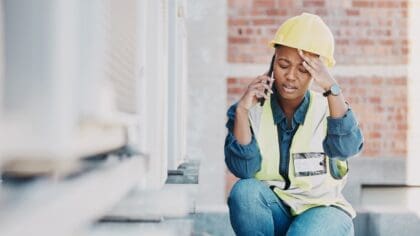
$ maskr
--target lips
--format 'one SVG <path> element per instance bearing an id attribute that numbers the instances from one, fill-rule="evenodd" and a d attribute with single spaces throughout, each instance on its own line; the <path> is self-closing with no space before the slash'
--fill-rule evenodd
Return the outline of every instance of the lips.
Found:
<path id="1" fill-rule="evenodd" d="M 292 93 L 296 91 L 297 89 L 297 87 L 292 85 L 287 84 L 283 84 L 282 86 L 283 90 L 287 93 Z"/>

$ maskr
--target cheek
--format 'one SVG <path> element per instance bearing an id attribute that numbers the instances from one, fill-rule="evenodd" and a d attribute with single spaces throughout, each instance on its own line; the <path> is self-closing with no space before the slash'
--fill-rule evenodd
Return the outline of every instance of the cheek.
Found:
<path id="1" fill-rule="evenodd" d="M 306 82 L 311 80 L 312 77 L 310 73 L 308 72 L 309 73 L 305 73 L 298 71 L 297 74 L 301 82 L 302 80 L 302 83 L 306 83 Z"/>
<path id="2" fill-rule="evenodd" d="M 285 77 L 285 72 L 282 70 L 277 68 L 273 71 L 273 75 L 276 80 L 283 80 Z"/>
<path id="3" fill-rule="evenodd" d="M 305 76 L 300 79 L 301 83 L 302 86 L 307 88 L 308 87 L 311 85 L 312 81 L 312 79 L 310 75 L 306 75 L 308 76 Z"/>
<path id="4" fill-rule="evenodd" d="M 273 85 L 277 91 L 280 91 L 280 87 L 281 85 L 280 84 L 282 83 L 278 80 L 280 79 L 276 79 L 273 84 Z"/>

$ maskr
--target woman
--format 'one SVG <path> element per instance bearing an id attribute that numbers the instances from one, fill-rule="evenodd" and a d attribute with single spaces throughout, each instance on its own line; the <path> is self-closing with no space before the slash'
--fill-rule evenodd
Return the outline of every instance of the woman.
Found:
<path id="1" fill-rule="evenodd" d="M 332 67 L 335 62 L 333 55 L 334 41 L 331 31 L 318 16 L 306 13 L 289 19 L 280 26 L 271 45 L 275 50 L 272 63 L 272 71 L 253 80 L 239 102 L 232 106 L 228 112 L 228 133 L 225 144 L 225 161 L 230 171 L 240 179 L 232 188 L 228 201 L 232 226 L 236 235 L 354 235 L 352 219 L 356 213 L 340 192 L 344 186 L 348 171 L 346 159 L 359 153 L 363 145 L 363 138 L 354 114 L 347 103 L 336 80 L 329 73 L 327 67 Z M 314 92 L 309 89 L 313 82 L 323 90 L 322 94 Z"/>

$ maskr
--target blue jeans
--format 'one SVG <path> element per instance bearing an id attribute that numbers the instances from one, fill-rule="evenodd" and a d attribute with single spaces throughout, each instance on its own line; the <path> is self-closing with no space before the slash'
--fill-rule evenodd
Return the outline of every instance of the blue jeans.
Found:
<path id="1" fill-rule="evenodd" d="M 295 217 L 291 216 L 288 206 L 284 204 L 270 188 L 260 181 L 255 179 L 240 179 L 234 186 L 231 191 L 228 201 L 231 223 L 236 235 L 242 236 L 249 235 L 255 236 L 258 235 L 277 235 L 300 236 L 311 235 L 324 236 L 322 235 L 333 236 L 338 235 L 347 236 L 354 235 L 353 223 L 351 217 L 341 210 L 334 207 L 318 207 L 312 208 Z"/>

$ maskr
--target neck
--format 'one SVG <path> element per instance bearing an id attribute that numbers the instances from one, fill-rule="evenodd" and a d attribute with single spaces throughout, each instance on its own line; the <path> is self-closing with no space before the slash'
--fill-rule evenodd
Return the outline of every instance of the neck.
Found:
<path id="1" fill-rule="evenodd" d="M 304 99 L 304 95 L 295 99 L 289 100 L 291 99 L 285 99 L 280 96 L 278 96 L 278 102 L 280 106 L 285 113 L 286 117 L 292 117 L 294 113 Z"/>

